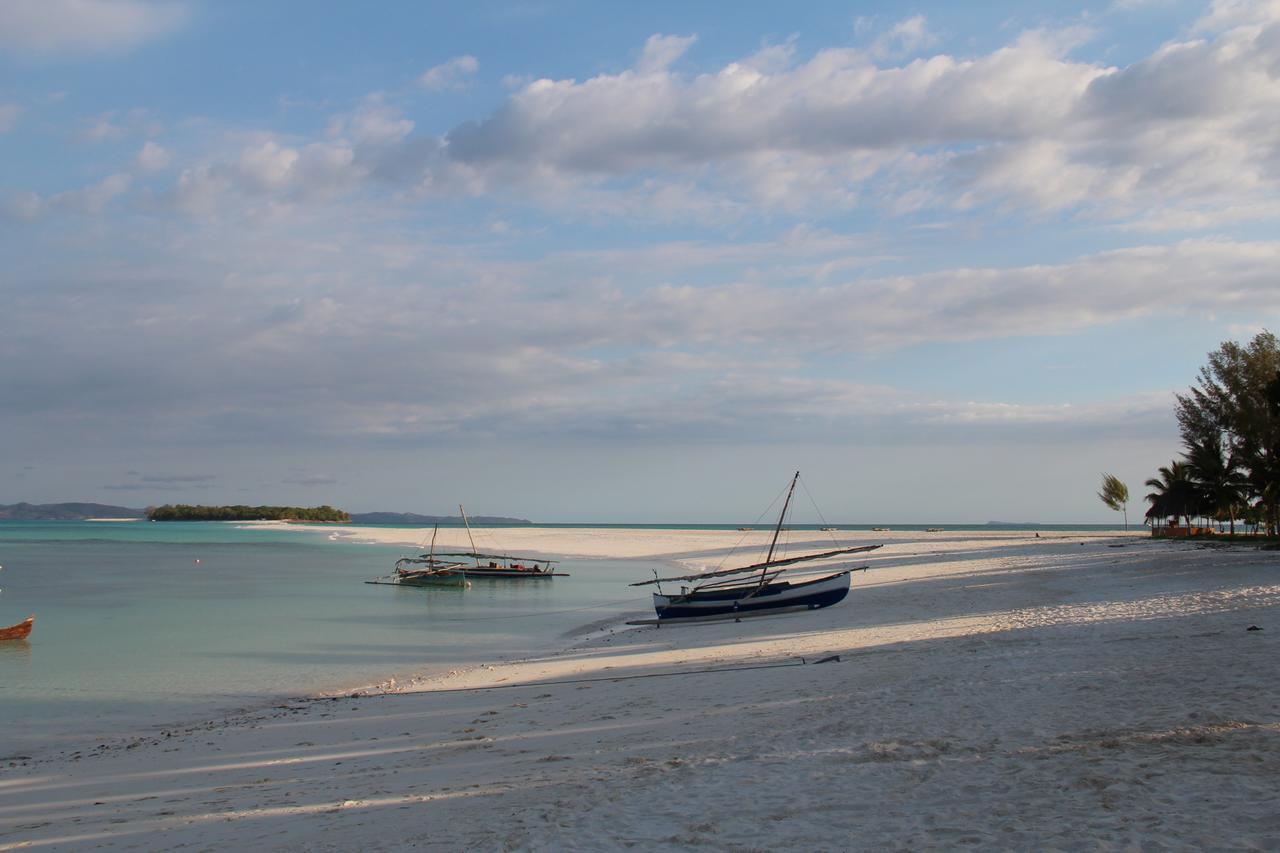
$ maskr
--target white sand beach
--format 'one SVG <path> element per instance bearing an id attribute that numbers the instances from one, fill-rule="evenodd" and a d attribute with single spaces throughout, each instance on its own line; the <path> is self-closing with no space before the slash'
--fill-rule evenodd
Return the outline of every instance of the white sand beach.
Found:
<path id="1" fill-rule="evenodd" d="M 1280 553 L 1149 540 L 1145 533 L 940 532 L 840 534 L 854 543 L 880 542 L 844 603 L 815 612 L 716 624 L 658 628 L 597 625 L 551 655 L 481 666 L 335 698 L 297 701 L 223 720 L 6 764 L 0 771 L 0 849 L 272 850 L 583 850 L 708 848 L 720 850 L 1041 849 L 1276 849 L 1280 838 Z M 637 580 L 659 559 L 709 566 L 743 535 L 738 532 L 515 528 L 493 533 L 511 550 L 637 559 Z M 422 542 L 421 532 L 342 528 L 333 533 L 380 541 Z"/>

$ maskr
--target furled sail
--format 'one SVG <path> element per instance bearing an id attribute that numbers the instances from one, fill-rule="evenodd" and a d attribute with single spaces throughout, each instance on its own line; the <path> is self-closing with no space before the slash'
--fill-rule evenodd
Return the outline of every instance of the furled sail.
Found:
<path id="1" fill-rule="evenodd" d="M 726 569 L 713 572 L 668 578 L 658 578 L 630 584 L 630 586 L 640 586 L 658 583 L 681 581 L 695 581 L 735 574 L 751 572 L 780 566 L 784 566 L 846 554 L 865 552 L 880 548 L 881 544 L 870 545 L 830 551 L 764 562 L 732 569 Z"/>
<path id="2" fill-rule="evenodd" d="M 487 559 L 509 561 L 520 561 L 535 562 L 541 564 L 552 564 L 560 562 L 537 557 L 525 557 L 503 554 L 493 554 L 473 552 L 440 552 L 435 556 L 448 557 L 463 557 L 477 559 Z"/>

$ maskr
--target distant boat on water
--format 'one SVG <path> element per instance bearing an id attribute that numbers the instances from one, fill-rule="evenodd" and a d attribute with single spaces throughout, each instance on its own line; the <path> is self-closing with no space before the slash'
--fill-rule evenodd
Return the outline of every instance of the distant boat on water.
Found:
<path id="1" fill-rule="evenodd" d="M 34 614 L 18 624 L 0 629 L 0 641 L 23 640 L 27 639 L 32 632 L 34 621 Z"/>
<path id="2" fill-rule="evenodd" d="M 21 640 L 27 639 L 33 629 L 34 619 L 34 614 L 23 621 L 17 624 L 8 627 L 0 628 L 0 641 Z M 4 569 L 1 565 L 0 569 Z"/>
<path id="3" fill-rule="evenodd" d="M 368 582 L 413 586 L 451 586 L 470 587 L 470 579 L 535 580 L 569 575 L 554 571 L 555 560 L 500 554 L 481 553 L 476 548 L 466 513 L 460 504 L 460 513 L 468 534 L 471 550 L 466 552 L 452 552 L 436 553 L 434 549 L 439 525 L 434 526 L 429 552 L 416 557 L 403 557 L 396 561 L 394 574 L 388 578 L 380 578 Z"/>
<path id="4" fill-rule="evenodd" d="M 774 560 L 776 548 L 799 476 L 797 471 L 791 482 L 765 561 L 751 565 L 699 574 L 642 581 L 630 586 L 658 585 L 653 600 L 658 624 L 686 620 L 729 618 L 823 608 L 841 602 L 849 592 L 851 567 L 818 577 L 789 580 L 781 577 L 794 564 L 877 549 L 880 544 L 840 549 Z M 695 582 L 693 587 L 683 586 L 678 594 L 662 593 L 661 583 Z"/>

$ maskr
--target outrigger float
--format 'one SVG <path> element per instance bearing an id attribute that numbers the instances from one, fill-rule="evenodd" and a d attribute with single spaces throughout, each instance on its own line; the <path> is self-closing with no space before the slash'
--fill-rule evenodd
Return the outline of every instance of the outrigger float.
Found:
<path id="1" fill-rule="evenodd" d="M 627 624 L 666 624 L 670 622 L 704 622 L 818 609 L 838 603 L 847 596 L 850 586 L 850 574 L 867 566 L 844 568 L 829 574 L 792 580 L 780 578 L 796 564 L 874 550 L 883 546 L 879 544 L 829 550 L 814 554 L 774 559 L 775 551 L 799 476 L 797 471 L 789 488 L 765 561 L 751 565 L 698 574 L 648 580 L 631 584 L 633 586 L 658 585 L 658 591 L 652 594 L 657 620 L 638 620 Z M 679 594 L 662 593 L 661 583 L 696 582 L 695 586 L 682 585 Z M 756 573 L 759 577 L 745 578 L 736 576 Z"/>

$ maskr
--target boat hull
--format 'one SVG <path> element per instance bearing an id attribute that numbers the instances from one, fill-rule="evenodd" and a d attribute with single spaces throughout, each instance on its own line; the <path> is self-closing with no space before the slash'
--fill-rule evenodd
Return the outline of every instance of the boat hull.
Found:
<path id="1" fill-rule="evenodd" d="M 397 582 L 403 585 L 420 586 L 466 585 L 471 579 L 494 580 L 526 580 L 549 579 L 557 574 L 550 572 L 535 572 L 526 570 L 481 568 L 458 569 L 400 573 Z"/>
<path id="2" fill-rule="evenodd" d="M 850 572 L 846 570 L 835 574 L 800 582 L 774 581 L 763 586 L 747 585 L 699 590 L 680 595 L 653 594 L 654 606 L 659 620 L 705 617 L 797 608 L 816 609 L 839 603 L 847 596 L 850 585 Z"/>
<path id="3" fill-rule="evenodd" d="M 22 622 L 12 626 L 0 628 L 0 641 L 15 640 L 26 640 L 32 631 L 35 616 L 31 616 Z"/>

